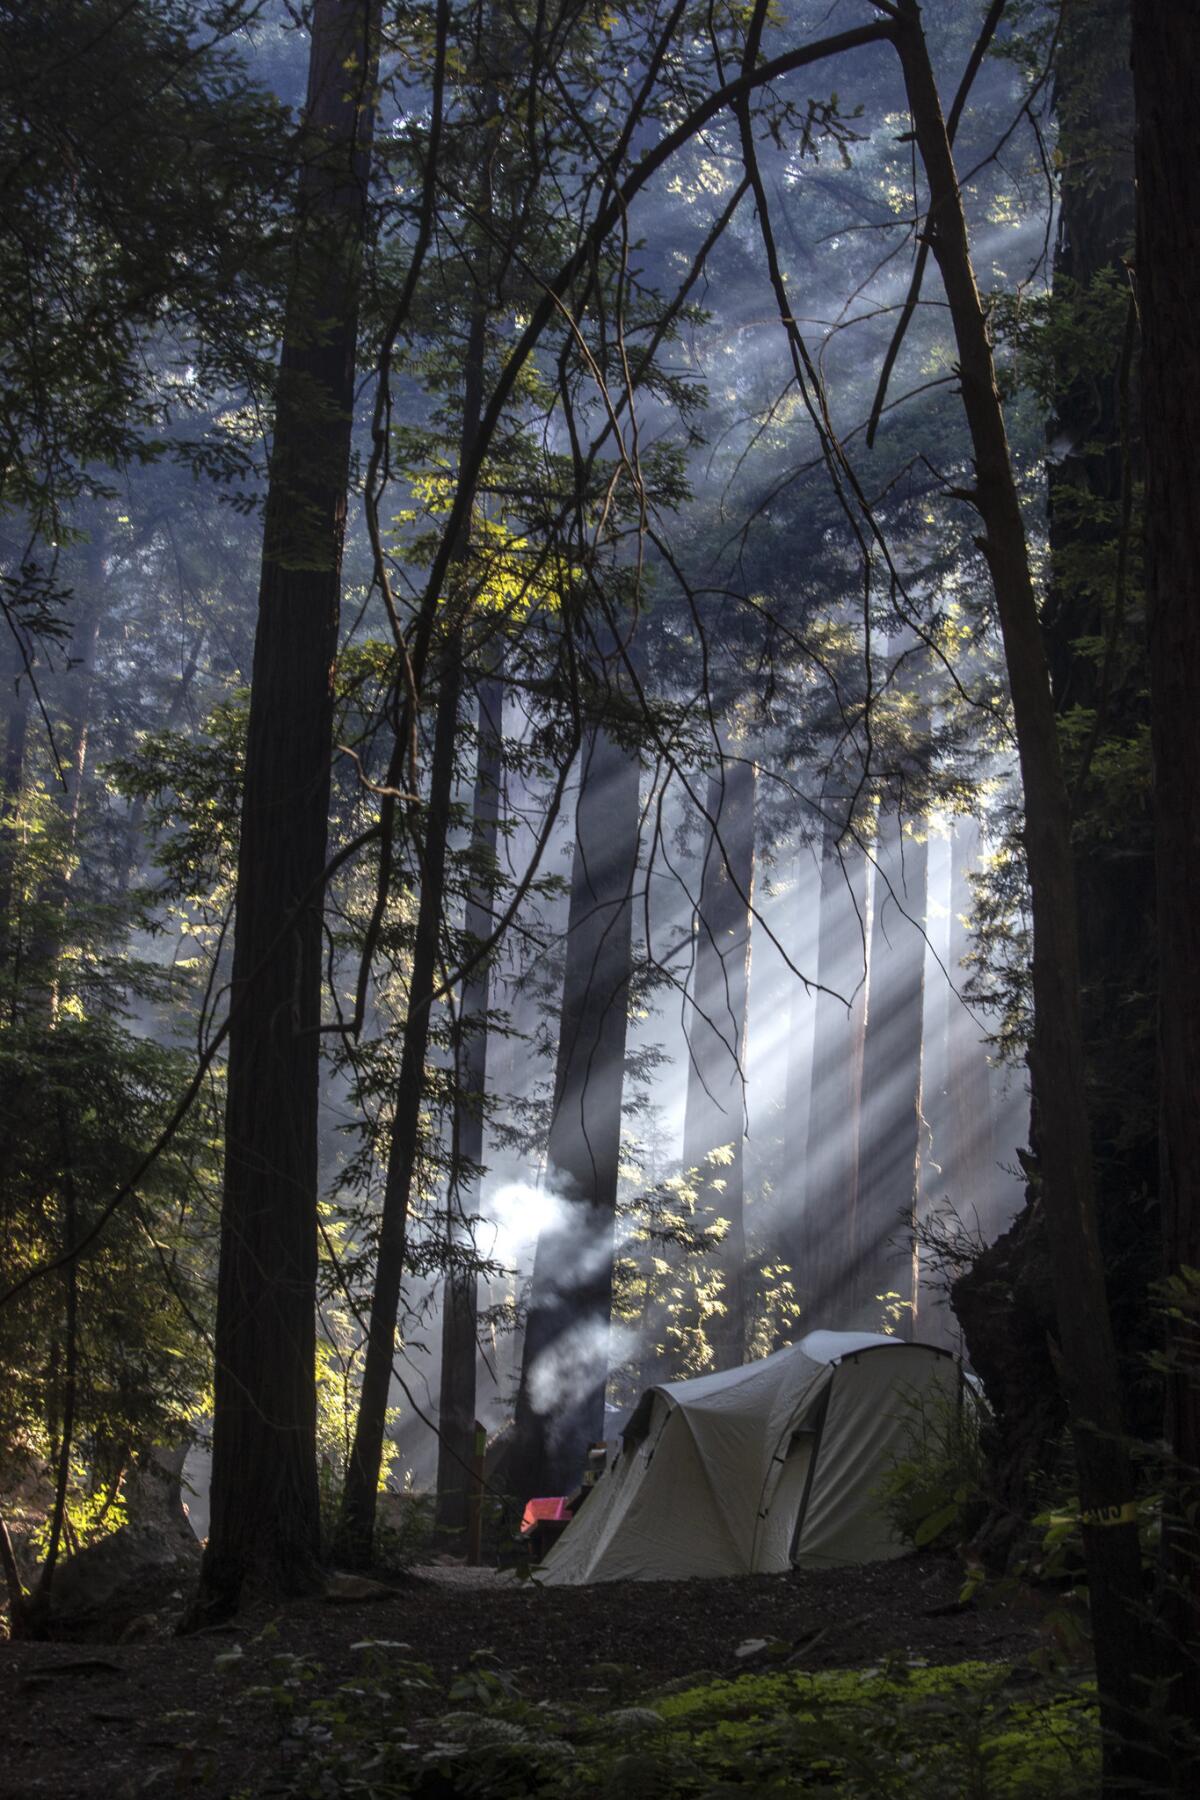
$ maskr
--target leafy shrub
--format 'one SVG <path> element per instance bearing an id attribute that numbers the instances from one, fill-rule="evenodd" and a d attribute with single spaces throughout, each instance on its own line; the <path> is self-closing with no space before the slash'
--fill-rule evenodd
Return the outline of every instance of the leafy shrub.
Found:
<path id="1" fill-rule="evenodd" d="M 917 1549 L 961 1542 L 969 1537 L 986 1512 L 984 1486 L 986 1465 L 980 1442 L 981 1403 L 967 1387 L 957 1399 L 938 1392 L 931 1395 L 912 1395 L 906 1399 L 907 1440 L 903 1454 L 896 1457 L 880 1485 L 879 1496 L 895 1533 L 904 1542 Z"/>
<path id="2" fill-rule="evenodd" d="M 730 1679 L 706 1679 L 634 1707 L 615 1695 L 585 1707 L 531 1700 L 486 1651 L 452 1681 L 443 1712 L 428 1667 L 407 1661 L 408 1646 L 368 1642 L 356 1647 L 364 1659 L 357 1679 L 322 1693 L 319 1672 L 280 1656 L 275 1687 L 253 1691 L 272 1699 L 279 1713 L 287 1794 L 357 1800 L 519 1800 L 693 1800 L 700 1796 L 823 1796 L 830 1800 L 1077 1800 L 1094 1793 L 1098 1770 L 1097 1735 L 1090 1691 L 1043 1680 L 1032 1670 L 976 1662 L 933 1668 L 899 1658 L 870 1670 L 809 1673 L 787 1669 Z"/>

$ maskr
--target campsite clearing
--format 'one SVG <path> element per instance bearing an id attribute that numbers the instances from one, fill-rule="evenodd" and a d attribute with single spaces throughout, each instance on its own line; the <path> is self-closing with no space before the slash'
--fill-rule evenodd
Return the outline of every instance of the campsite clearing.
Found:
<path id="1" fill-rule="evenodd" d="M 960 1610 L 961 1565 L 951 1557 L 922 1555 L 882 1564 L 713 1581 L 630 1583 L 548 1589 L 415 1580 L 380 1602 L 332 1607 L 309 1601 L 270 1616 L 247 1616 L 240 1628 L 176 1640 L 168 1616 L 144 1624 L 150 1637 L 118 1644 L 0 1644 L 0 1795 L 3 1800 L 133 1800 L 134 1795 L 181 1792 L 198 1799 L 287 1792 L 289 1730 L 270 1691 L 292 1681 L 299 1711 L 363 1676 L 364 1642 L 410 1646 L 392 1654 L 428 1665 L 433 1681 L 416 1705 L 444 1712 L 451 1683 L 482 1650 L 533 1699 L 556 1700 L 612 1690 L 626 1706 L 670 1680 L 782 1666 L 816 1670 L 873 1666 L 895 1656 L 952 1664 L 972 1660 L 1027 1662 L 1041 1647 L 1051 1602 L 1023 1592 Z"/>

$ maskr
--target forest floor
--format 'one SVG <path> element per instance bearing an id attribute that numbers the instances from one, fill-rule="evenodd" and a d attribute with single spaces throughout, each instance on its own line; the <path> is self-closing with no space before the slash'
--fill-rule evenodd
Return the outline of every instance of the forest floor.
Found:
<path id="1" fill-rule="evenodd" d="M 416 1572 L 370 1600 L 306 1601 L 187 1637 L 175 1637 L 172 1605 L 126 1626 L 124 1640 L 106 1642 L 93 1631 L 85 1642 L 0 1643 L 0 1793 L 4 1800 L 97 1800 L 185 1794 L 200 1800 L 238 1800 L 315 1791 L 297 1782 L 295 1711 L 310 1712 L 313 1695 L 355 1691 L 366 1658 L 383 1655 L 429 1671 L 410 1680 L 417 1713 L 445 1712 L 454 1678 L 475 1666 L 499 1670 L 532 1700 L 568 1701 L 615 1686 L 626 1705 L 681 1677 L 732 1676 L 773 1663 L 803 1670 L 855 1669 L 897 1658 L 934 1663 L 1028 1663 L 1046 1634 L 1050 1602 L 1019 1590 L 960 1607 L 961 1564 L 929 1553 L 883 1564 L 779 1576 L 551 1589 L 478 1575 L 446 1564 Z"/>

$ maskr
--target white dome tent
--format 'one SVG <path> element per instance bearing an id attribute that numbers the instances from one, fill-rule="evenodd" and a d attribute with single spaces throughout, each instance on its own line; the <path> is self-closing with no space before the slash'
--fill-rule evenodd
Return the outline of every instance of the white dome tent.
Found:
<path id="1" fill-rule="evenodd" d="M 813 1331 L 798 1344 L 741 1367 L 645 1391 L 625 1428 L 621 1449 L 536 1575 L 546 1585 L 579 1585 L 614 1580 L 683 1579 L 785 1571 L 793 1565 L 826 1566 L 883 1559 L 903 1554 L 876 1497 L 880 1479 L 909 1442 L 913 1404 L 936 1395 L 961 1404 L 964 1377 L 958 1360 L 942 1349 L 874 1334 Z"/>

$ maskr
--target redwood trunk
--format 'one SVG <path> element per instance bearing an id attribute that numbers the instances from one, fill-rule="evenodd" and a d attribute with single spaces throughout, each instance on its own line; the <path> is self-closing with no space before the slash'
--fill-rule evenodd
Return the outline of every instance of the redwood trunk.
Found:
<path id="1" fill-rule="evenodd" d="M 794 975 L 790 976 L 786 1074 L 782 1128 L 783 1174 L 774 1234 L 778 1254 L 788 1268 L 793 1289 L 797 1288 L 802 1257 L 802 1215 L 801 1194 L 810 1153 L 809 1134 L 815 1040 L 816 991 Z M 806 846 L 795 858 L 795 889 L 792 902 L 788 949 L 792 962 L 811 982 L 816 977 L 819 924 L 819 869 Z M 778 1329 L 775 1348 L 791 1341 L 795 1326 L 790 1319 Z"/>
<path id="2" fill-rule="evenodd" d="M 229 1051 L 225 1170 L 216 1328 L 211 1529 L 201 1575 L 201 1605 L 207 1612 L 233 1609 L 247 1577 L 266 1589 L 300 1592 L 318 1581 L 319 1523 L 315 1439 L 315 1306 L 323 869 L 326 861 L 333 696 L 354 389 L 357 302 L 371 146 L 378 0 L 315 0 L 310 54 L 304 167 L 298 196 L 295 259 L 281 358 L 265 526 L 241 820 Z"/>
<path id="3" fill-rule="evenodd" d="M 867 1013 L 863 1057 L 858 1208 L 846 1285 L 847 1312 L 836 1321 L 839 1326 L 878 1329 L 881 1312 L 888 1303 L 899 1306 L 899 1334 L 912 1337 L 917 1296 L 915 1235 L 921 1114 L 927 843 L 923 836 L 905 835 L 900 817 L 889 809 L 881 818 L 877 845 Z"/>
<path id="4" fill-rule="evenodd" d="M 714 1254 L 722 1284 L 721 1311 L 708 1326 L 713 1370 L 739 1366 L 744 1356 L 746 1327 L 744 1285 L 745 1243 L 743 1153 L 745 1109 L 744 1080 L 754 844 L 755 768 L 749 761 L 731 760 L 709 778 L 706 805 L 711 820 L 696 918 L 696 954 L 688 1032 L 689 1063 L 683 1141 L 684 1169 L 697 1171 L 699 1198 L 696 1223 L 706 1229 L 722 1221 L 726 1228 Z M 711 1153 L 728 1148 L 731 1161 L 708 1164 Z"/>
<path id="5" fill-rule="evenodd" d="M 1196 1087 L 1200 1058 L 1200 707 L 1200 350 L 1200 171 L 1197 166 L 1195 76 L 1200 64 L 1200 13 L 1191 5 L 1153 5 L 1133 0 L 1133 35 L 1138 193 L 1137 274 L 1142 330 L 1147 562 L 1158 893 L 1161 1197 L 1166 1275 L 1172 1283 L 1200 1267 L 1200 1115 Z M 1169 1317 L 1166 1437 L 1175 1466 L 1168 1487 L 1166 1546 L 1169 1616 L 1184 1673 L 1174 1710 L 1194 1720 L 1200 1715 L 1200 1566 L 1194 1524 L 1200 1495 L 1200 1303 L 1193 1273 L 1191 1299 Z M 1177 1760 L 1178 1786 L 1190 1792 L 1197 1766 L 1193 1735 L 1191 1754 Z"/>
<path id="6" fill-rule="evenodd" d="M 464 981 L 460 1003 L 454 1155 L 447 1206 L 447 1238 L 450 1261 L 443 1292 L 436 1525 L 451 1549 L 466 1543 L 469 1507 L 469 1475 L 475 1449 L 478 1283 L 474 1268 L 475 1246 L 472 1227 L 477 1171 L 483 1160 L 490 968 L 485 960 Z M 468 947 L 485 942 L 494 930 L 495 883 L 492 874 L 497 850 L 500 804 L 503 687 L 499 679 L 481 683 L 478 706 L 478 757 L 473 810 L 473 846 L 478 862 L 466 904 L 465 929 Z"/>
<path id="7" fill-rule="evenodd" d="M 1076 902 L 1069 799 L 1063 773 L 1047 661 L 989 336 L 975 277 L 958 180 L 915 0 L 897 0 L 894 39 L 902 64 L 916 137 L 931 195 L 927 229 L 940 270 L 956 341 L 963 403 L 975 455 L 974 503 L 983 523 L 982 547 L 991 573 L 1006 657 L 1025 799 L 1025 844 L 1034 935 L 1032 974 L 1035 1024 L 1029 1064 L 1041 1111 L 1040 1185 L 1051 1252 L 1063 1387 L 1073 1426 L 1109 1786 L 1120 1787 L 1145 1768 L 1131 1740 L 1149 1663 L 1142 1643 L 1140 1554 L 1132 1507 L 1134 1493 L 1096 1216 L 1084 1065 Z"/>
<path id="8" fill-rule="evenodd" d="M 805 1170 L 792 1176 L 803 1188 L 798 1264 L 793 1276 L 802 1304 L 801 1329 L 836 1328 L 844 1316 L 846 1289 L 856 1231 L 866 983 L 867 866 L 864 852 L 853 838 L 840 836 L 846 800 L 828 789 L 822 799 L 826 817 L 821 857 L 819 934 L 811 1093 Z"/>
<path id="9" fill-rule="evenodd" d="M 558 1216 L 539 1234 L 526 1327 L 510 1480 L 517 1497 L 571 1492 L 578 1483 L 589 1444 L 603 1437 L 612 1293 L 614 1232 L 632 936 L 632 896 L 637 863 L 639 778 L 638 759 L 597 727 L 586 739 L 577 809 L 565 975 L 546 1186 L 559 1203 Z"/>

